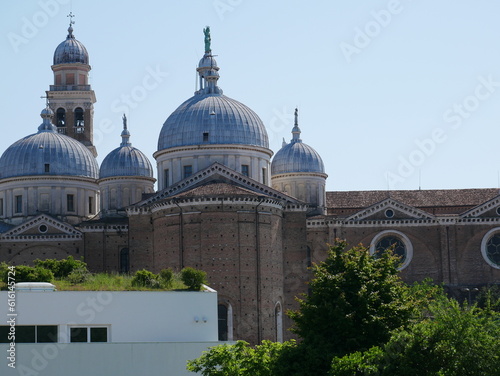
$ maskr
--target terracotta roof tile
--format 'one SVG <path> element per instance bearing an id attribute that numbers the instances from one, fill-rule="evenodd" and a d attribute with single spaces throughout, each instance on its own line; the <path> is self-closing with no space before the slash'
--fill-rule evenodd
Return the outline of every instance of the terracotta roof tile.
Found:
<path id="1" fill-rule="evenodd" d="M 409 190 L 405 191 L 401 190 L 391 191 L 337 191 L 327 192 L 327 204 L 328 212 L 332 214 L 336 211 L 341 210 L 344 212 L 351 209 L 361 209 L 382 201 L 388 198 L 392 198 L 407 205 L 411 206 L 432 212 L 447 213 L 459 213 L 481 204 L 499 195 L 499 189 L 452 189 L 448 190 Z"/>
<path id="2" fill-rule="evenodd" d="M 213 183 L 205 184 L 174 196 L 172 197 L 198 197 L 205 196 L 224 195 L 228 195 L 249 196 L 247 195 L 258 196 L 255 192 L 247 189 L 226 183 L 218 182 Z"/>

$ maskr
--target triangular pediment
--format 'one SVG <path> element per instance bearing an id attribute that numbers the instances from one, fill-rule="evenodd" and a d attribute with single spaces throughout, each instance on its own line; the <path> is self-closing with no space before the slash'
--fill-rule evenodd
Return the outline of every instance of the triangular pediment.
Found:
<path id="1" fill-rule="evenodd" d="M 6 240 L 15 240 L 38 239 L 42 238 L 47 239 L 66 239 L 73 240 L 82 238 L 82 233 L 69 224 L 61 221 L 45 214 L 41 214 L 22 223 L 13 227 L 1 235 L 1 239 Z"/>
<path id="2" fill-rule="evenodd" d="M 362 221 L 373 220 L 377 221 L 396 220 L 401 220 L 430 219 L 434 219 L 435 217 L 427 212 L 405 204 L 391 198 L 387 198 L 387 199 L 372 205 L 350 216 L 345 220 L 350 221 Z"/>
<path id="3" fill-rule="evenodd" d="M 217 162 L 210 166 L 172 185 L 148 198 L 134 205 L 135 206 L 146 206 L 161 201 L 188 194 L 200 189 L 204 186 L 212 185 L 215 183 L 232 188 L 220 193 L 225 195 L 238 194 L 244 194 L 260 196 L 264 196 L 285 202 L 291 204 L 303 205 L 304 203 L 294 198 L 256 181 L 229 168 Z"/>
<path id="4" fill-rule="evenodd" d="M 496 217 L 496 218 L 500 217 L 500 195 L 499 195 L 473 208 L 466 211 L 459 216 L 465 218 L 475 218 L 480 217 L 489 218 Z"/>

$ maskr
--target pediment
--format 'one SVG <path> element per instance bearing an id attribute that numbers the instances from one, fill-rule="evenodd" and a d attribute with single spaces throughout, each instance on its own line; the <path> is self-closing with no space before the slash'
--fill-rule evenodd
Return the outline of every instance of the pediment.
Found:
<path id="1" fill-rule="evenodd" d="M 13 240 L 20 239 L 20 240 L 45 238 L 46 239 L 79 239 L 82 237 L 82 233 L 69 224 L 61 221 L 45 214 L 41 214 L 22 223 L 10 229 L 1 235 L 1 239 L 6 240 Z"/>
<path id="2" fill-rule="evenodd" d="M 217 162 L 210 166 L 170 186 L 145 200 L 133 205 L 136 206 L 145 206 L 150 205 L 156 202 L 176 197 L 187 193 L 205 185 L 212 184 L 216 182 L 234 187 L 234 191 L 246 192 L 249 195 L 264 196 L 274 199 L 283 201 L 290 204 L 296 204 L 300 205 L 305 204 L 294 198 L 256 181 L 229 168 Z"/>
<path id="3" fill-rule="evenodd" d="M 500 195 L 499 195 L 473 208 L 466 211 L 459 216 L 465 218 L 475 218 L 479 217 L 488 218 L 496 217 L 496 218 L 500 217 Z"/>
<path id="4" fill-rule="evenodd" d="M 434 216 L 424 211 L 400 202 L 391 198 L 387 198 L 387 199 L 372 205 L 350 216 L 345 220 L 350 221 L 365 221 L 372 220 L 376 221 L 397 220 L 409 220 L 434 219 Z"/>

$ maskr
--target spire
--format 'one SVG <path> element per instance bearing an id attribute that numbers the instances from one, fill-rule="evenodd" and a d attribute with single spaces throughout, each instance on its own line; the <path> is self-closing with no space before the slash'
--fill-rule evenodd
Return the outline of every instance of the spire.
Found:
<path id="1" fill-rule="evenodd" d="M 120 146 L 131 146 L 131 145 L 130 141 L 129 143 L 130 133 L 127 128 L 127 119 L 125 113 L 122 118 L 123 120 L 123 130 L 121 134 L 122 140 L 122 144 L 121 142 Z"/>
<path id="2" fill-rule="evenodd" d="M 210 27 L 208 26 L 203 29 L 205 40 L 205 52 L 202 58 L 199 63 L 197 70 L 200 77 L 200 89 L 194 94 L 222 94 L 222 90 L 217 86 L 217 82 L 219 78 L 217 62 L 214 58 L 215 55 L 212 55 L 211 48 L 211 44 Z"/>
<path id="3" fill-rule="evenodd" d="M 69 17 L 70 17 L 70 21 L 68 30 L 68 34 L 67 39 L 73 39 L 75 38 L 73 34 L 73 29 L 72 25 L 76 22 L 72 20 L 74 16 L 71 11 L 70 14 L 66 16 Z"/>
<path id="4" fill-rule="evenodd" d="M 291 141 L 292 142 L 302 142 L 302 140 L 300 138 L 301 131 L 298 125 L 298 110 L 296 107 L 294 115 L 294 126 L 292 130 L 292 133 L 293 137 Z"/>

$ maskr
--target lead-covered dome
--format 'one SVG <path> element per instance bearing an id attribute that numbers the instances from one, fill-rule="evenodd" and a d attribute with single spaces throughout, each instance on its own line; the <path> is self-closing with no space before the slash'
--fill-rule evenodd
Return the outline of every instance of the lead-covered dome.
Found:
<path id="1" fill-rule="evenodd" d="M 220 93 L 207 93 L 199 92 L 179 106 L 166 120 L 159 135 L 158 150 L 190 145 L 213 144 L 243 144 L 269 148 L 268 136 L 265 127 L 258 115 L 245 105 Z"/>
<path id="2" fill-rule="evenodd" d="M 97 179 L 99 170 L 97 162 L 93 155 L 82 143 L 55 131 L 50 119 L 54 113 L 48 108 L 42 111 L 43 122 L 40 126 L 38 132 L 23 138 L 10 146 L 0 157 L 0 178 L 27 176 L 79 176 Z"/>
<path id="3" fill-rule="evenodd" d="M 71 25 L 68 29 L 68 34 L 66 40 L 59 44 L 54 53 L 53 62 L 54 65 L 60 64 L 79 63 L 85 64 L 89 65 L 89 58 L 88 53 L 84 45 L 80 41 L 76 40 L 73 34 L 73 29 Z"/>
<path id="4" fill-rule="evenodd" d="M 122 142 L 119 147 L 109 153 L 102 162 L 100 170 L 100 179 L 111 177 L 124 176 L 137 176 L 153 178 L 153 169 L 151 164 L 147 157 L 138 149 L 132 146 L 129 141 L 130 133 L 127 128 L 125 115 L 123 116 L 124 128 L 121 134 Z"/>
<path id="5" fill-rule="evenodd" d="M 325 173 L 324 164 L 319 154 L 310 146 L 302 142 L 300 138 L 300 128 L 298 127 L 297 114 L 297 109 L 295 112 L 295 125 L 292 131 L 293 137 L 290 143 L 283 143 L 283 147 L 277 152 L 272 161 L 271 166 L 271 175 L 273 176 L 286 173 L 297 173 L 301 172 L 312 173 Z"/>

